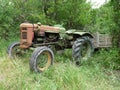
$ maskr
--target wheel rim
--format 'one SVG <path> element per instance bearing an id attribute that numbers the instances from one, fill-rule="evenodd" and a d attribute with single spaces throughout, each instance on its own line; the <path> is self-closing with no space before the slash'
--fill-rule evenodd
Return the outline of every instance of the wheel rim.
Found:
<path id="1" fill-rule="evenodd" d="M 48 51 L 45 51 L 43 52 L 38 56 L 37 61 L 37 67 L 40 71 L 44 71 L 46 69 L 51 65 L 51 60 L 52 62 L 51 58 L 52 60 L 51 55 Z"/>
<path id="2" fill-rule="evenodd" d="M 26 56 L 26 54 L 25 56 L 26 50 L 22 49 L 21 50 L 19 45 L 17 45 L 13 47 L 11 51 L 11 56 L 14 58 L 20 58 Z"/>
<path id="3" fill-rule="evenodd" d="M 11 54 L 13 57 L 17 57 L 21 56 L 21 52 L 19 46 L 17 45 L 18 46 L 14 46 L 12 49 Z"/>

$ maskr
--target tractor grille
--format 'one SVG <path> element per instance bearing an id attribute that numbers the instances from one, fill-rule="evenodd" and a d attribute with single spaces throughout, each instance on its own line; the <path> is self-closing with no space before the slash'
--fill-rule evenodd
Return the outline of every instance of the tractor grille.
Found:
<path id="1" fill-rule="evenodd" d="M 22 32 L 22 39 L 27 39 L 27 32 Z"/>
<path id="2" fill-rule="evenodd" d="M 27 28 L 26 27 L 22 27 L 22 30 L 27 30 Z"/>

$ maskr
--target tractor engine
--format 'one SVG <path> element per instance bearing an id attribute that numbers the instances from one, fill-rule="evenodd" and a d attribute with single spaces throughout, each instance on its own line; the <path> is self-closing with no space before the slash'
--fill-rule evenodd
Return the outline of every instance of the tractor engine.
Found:
<path id="1" fill-rule="evenodd" d="M 23 48 L 28 48 L 33 44 L 43 43 L 54 42 L 58 40 L 59 39 L 59 35 L 60 29 L 59 27 L 50 26 L 38 24 L 24 23 L 23 22 L 20 26 L 21 37 L 20 42 L 20 47 Z"/>

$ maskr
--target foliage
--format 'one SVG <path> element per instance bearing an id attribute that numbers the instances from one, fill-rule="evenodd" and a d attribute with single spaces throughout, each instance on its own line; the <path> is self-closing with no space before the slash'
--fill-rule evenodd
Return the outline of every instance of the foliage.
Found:
<path id="1" fill-rule="evenodd" d="M 113 7 L 114 13 L 114 20 L 118 27 L 120 26 L 120 1 L 118 0 L 117 1 L 111 0 L 111 6 Z"/>
<path id="2" fill-rule="evenodd" d="M 68 28 L 77 28 L 81 29 L 80 28 L 82 29 L 84 25 L 90 23 L 91 18 L 90 13 L 91 8 L 89 3 L 86 3 L 86 0 L 75 0 L 77 1 L 72 0 L 68 0 L 60 1 L 62 0 L 57 0 L 55 4 L 55 7 L 53 12 L 55 12 L 54 19 L 56 21 L 58 22 L 56 23 L 60 23 L 64 25 Z"/>
<path id="3" fill-rule="evenodd" d="M 116 26 L 112 31 L 113 37 L 114 35 L 114 40 L 117 46 L 120 46 L 120 38 L 119 40 L 120 36 L 120 29 L 119 31 L 120 25 L 120 0 L 110 0 L 110 3 L 113 8 L 114 14 L 113 19 L 116 25 Z"/>
<path id="4" fill-rule="evenodd" d="M 56 24 L 62 24 L 67 28 L 74 28 L 81 29 L 83 28 L 85 24 L 89 24 L 91 20 L 91 14 L 90 16 L 91 7 L 89 3 L 86 3 L 86 0 L 76 0 L 78 1 L 70 0 L 5 0 L 1 0 L 0 3 L 1 6 L 0 11 L 0 21 L 1 25 L 0 30 L 1 31 L 0 38 L 4 39 L 8 39 L 9 37 L 13 37 L 17 35 L 19 35 L 19 27 L 20 23 L 25 22 L 35 23 L 40 22 L 43 24 L 51 25 Z"/>
<path id="5" fill-rule="evenodd" d="M 14 17 L 15 16 L 14 11 L 13 5 L 10 3 L 8 2 L 11 0 L 3 0 L 5 1 L 1 0 L 0 3 L 0 24 L 1 22 L 0 29 L 0 33 L 1 31 L 0 36 L 0 40 L 1 38 L 5 39 L 9 39 L 7 38 L 11 36 L 12 33 L 14 35 L 13 31 L 11 34 L 11 30 L 13 30 L 14 24 L 13 16 Z"/>
<path id="6" fill-rule="evenodd" d="M 13 5 L 14 3 L 14 8 L 16 8 L 17 9 L 16 14 L 17 12 L 16 16 L 16 20 L 21 23 L 24 22 L 31 22 L 32 23 L 40 21 L 43 23 L 46 21 L 45 16 L 42 10 L 42 0 L 38 1 L 40 0 L 12 0 Z"/>
<path id="7" fill-rule="evenodd" d="M 101 7 L 97 9 L 93 9 L 91 13 L 92 15 L 92 23 L 91 24 L 86 26 L 86 29 L 90 31 L 90 32 L 94 32 L 107 33 L 111 34 L 111 32 L 115 27 L 116 24 L 114 22 L 112 16 L 113 18 L 113 12 L 114 14 L 113 9 L 113 7 L 109 4 L 111 3 L 108 3 L 106 4 Z"/>
<path id="8" fill-rule="evenodd" d="M 89 3 L 85 3 L 86 0 L 0 0 L 0 24 L 1 22 L 0 31 L 0 52 L 1 50 L 0 57 L 0 90 L 5 90 L 10 89 L 8 90 L 26 89 L 31 90 L 35 89 L 35 90 L 39 89 L 44 90 L 44 89 L 49 90 L 60 90 L 58 89 L 65 90 L 77 90 L 81 89 L 86 90 L 90 89 L 93 90 L 99 89 L 118 90 L 120 89 L 120 78 L 119 69 L 120 71 L 119 49 L 117 48 L 112 48 L 109 50 L 101 50 L 97 53 L 93 55 L 93 56 L 89 61 L 83 62 L 82 66 L 80 67 L 76 67 L 76 66 L 71 63 L 73 63 L 70 50 L 66 51 L 64 55 L 55 54 L 55 65 L 45 72 L 41 74 L 36 74 L 29 72 L 29 61 L 27 61 L 29 56 L 25 58 L 20 59 L 12 60 L 7 57 L 6 51 L 7 47 L 10 43 L 14 41 L 18 41 L 19 31 L 19 24 L 23 22 L 26 22 L 35 23 L 40 21 L 43 24 L 53 25 L 54 24 L 62 24 L 67 28 L 74 28 L 88 30 L 91 32 L 95 32 L 98 31 L 102 33 L 110 33 L 116 37 L 118 38 L 120 35 L 119 36 L 120 30 L 119 31 L 120 23 L 120 14 L 119 10 L 120 10 L 118 0 L 111 0 L 111 3 L 109 3 L 103 6 L 99 9 L 96 9 L 92 10 L 90 5 Z M 116 69 L 118 74 L 114 73 L 114 70 L 116 73 Z"/>
<path id="9" fill-rule="evenodd" d="M 95 63 L 99 63 L 100 66 L 106 68 L 108 68 L 112 70 L 120 70 L 120 62 L 119 58 L 120 60 L 119 52 L 118 48 L 112 48 L 108 49 L 104 49 L 100 50 L 97 52 L 96 53 L 94 56 L 94 58 L 91 58 L 97 62 Z M 96 60 L 96 58 L 97 58 L 97 59 Z"/>

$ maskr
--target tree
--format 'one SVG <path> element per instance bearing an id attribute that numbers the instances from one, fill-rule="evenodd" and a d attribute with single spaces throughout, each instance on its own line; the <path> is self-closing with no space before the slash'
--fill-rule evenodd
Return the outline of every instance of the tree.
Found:
<path id="1" fill-rule="evenodd" d="M 106 3 L 106 4 L 100 7 L 101 8 L 93 9 L 91 13 L 92 15 L 92 21 L 90 25 L 88 25 L 87 29 L 92 32 L 108 33 L 110 34 L 110 32 L 114 29 L 115 25 L 115 24 L 112 17 L 113 17 L 113 7 L 109 4 L 111 3 Z"/>
<path id="2" fill-rule="evenodd" d="M 69 28 L 82 29 L 85 25 L 90 23 L 92 18 L 90 13 L 91 11 L 91 7 L 89 3 L 86 3 L 86 0 L 0 0 L 0 7 L 1 5 L 0 12 L 0 21 L 1 25 L 0 30 L 1 32 L 0 37 L 7 39 L 10 37 L 17 36 L 19 33 L 19 24 L 28 21 L 26 22 L 35 23 L 40 22 L 43 24 L 52 25 L 56 24 L 60 24 L 64 25 L 65 28 Z"/>
<path id="3" fill-rule="evenodd" d="M 56 9 L 56 15 L 54 19 L 58 22 L 56 23 L 60 23 L 64 24 L 67 28 L 72 28 L 83 29 L 83 28 L 85 25 L 86 24 L 90 23 L 91 19 L 91 15 L 90 14 L 91 8 L 90 4 L 86 3 L 86 0 L 59 0 L 55 3 L 57 3 L 56 6 L 57 4 L 55 11 Z"/>
<path id="4" fill-rule="evenodd" d="M 14 11 L 13 4 L 9 2 L 11 2 L 11 0 L 0 0 L 0 30 L 1 34 L 0 32 L 0 38 L 7 40 L 11 33 L 10 28 L 12 29 L 11 25 L 12 26 L 14 22 L 13 18 L 14 16 Z"/>
<path id="5" fill-rule="evenodd" d="M 120 0 L 111 0 L 110 2 L 112 7 L 113 7 L 114 12 L 113 19 L 116 25 L 116 26 L 113 30 L 112 32 L 114 36 L 114 39 L 118 47 L 119 45 L 120 47 Z"/>

